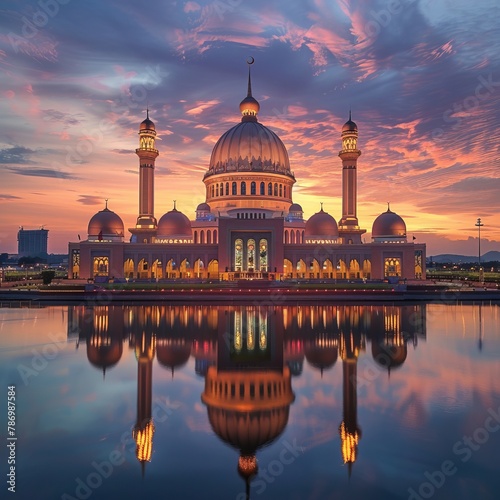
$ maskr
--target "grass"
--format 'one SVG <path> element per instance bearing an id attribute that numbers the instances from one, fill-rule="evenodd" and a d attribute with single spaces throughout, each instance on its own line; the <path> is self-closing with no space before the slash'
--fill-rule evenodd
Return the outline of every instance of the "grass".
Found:
<path id="1" fill-rule="evenodd" d="M 427 279 L 443 279 L 456 280 L 479 281 L 479 273 L 472 271 L 448 270 L 427 270 Z M 484 272 L 484 281 L 489 282 L 500 283 L 500 273 L 496 272 Z"/>

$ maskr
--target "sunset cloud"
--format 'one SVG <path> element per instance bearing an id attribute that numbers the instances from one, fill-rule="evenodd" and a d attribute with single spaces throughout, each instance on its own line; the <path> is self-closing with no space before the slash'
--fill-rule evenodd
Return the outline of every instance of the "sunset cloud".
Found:
<path id="1" fill-rule="evenodd" d="M 421 0 L 382 1 L 310 0 L 293 4 L 285 1 L 217 2 L 210 0 L 165 3 L 152 15 L 139 4 L 127 1 L 61 3 L 58 14 L 30 34 L 22 21 L 33 14 L 34 3 L 7 1 L 0 21 L 1 111 L 0 160 L 3 188 L 9 208 L 27 224 L 39 221 L 67 225 L 52 233 L 49 251 L 66 252 L 68 240 L 85 230 L 92 213 L 93 194 L 97 185 L 103 197 L 113 198 L 113 208 L 130 228 L 137 218 L 137 177 L 137 131 L 148 109 L 157 128 L 158 148 L 155 216 L 159 218 L 175 198 L 190 219 L 206 194 L 202 178 L 217 138 L 240 121 L 239 103 L 247 95 L 247 58 L 253 55 L 252 90 L 261 105 L 258 120 L 279 134 L 287 148 L 295 175 L 294 200 L 302 205 L 307 218 L 318 210 L 320 200 L 337 220 L 341 217 L 341 191 L 340 132 L 351 110 L 359 129 L 358 214 L 361 226 L 370 230 L 374 219 L 390 201 L 396 212 L 407 216 L 408 232 L 420 234 L 419 241 L 428 241 L 430 255 L 455 245 L 457 253 L 469 251 L 468 237 L 475 237 L 474 220 L 482 216 L 487 250 L 500 248 L 499 148 L 497 131 L 500 120 L 500 55 L 498 51 L 500 6 L 493 0 L 473 4 L 459 0 L 453 10 L 441 3 Z M 15 252 L 17 220 L 10 219 L 0 230 L 2 246 Z M 72 213 L 71 219 L 60 221 L 60 205 L 41 202 L 35 191 L 60 200 Z M 58 180 L 71 181 L 74 193 L 61 195 Z"/>

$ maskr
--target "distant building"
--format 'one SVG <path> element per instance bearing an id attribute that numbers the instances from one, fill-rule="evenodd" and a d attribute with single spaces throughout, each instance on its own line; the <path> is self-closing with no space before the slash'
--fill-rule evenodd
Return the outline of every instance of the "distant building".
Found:
<path id="1" fill-rule="evenodd" d="M 43 228 L 35 230 L 26 230 L 21 226 L 18 232 L 18 257 L 42 257 L 46 258 L 48 254 L 47 252 L 48 238 L 48 230 Z"/>

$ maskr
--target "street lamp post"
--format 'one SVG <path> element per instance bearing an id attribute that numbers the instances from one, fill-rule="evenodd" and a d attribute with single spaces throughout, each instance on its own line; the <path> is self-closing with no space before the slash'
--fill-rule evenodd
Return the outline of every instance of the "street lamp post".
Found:
<path id="1" fill-rule="evenodd" d="M 482 269 L 481 268 L 481 228 L 485 225 L 481 222 L 481 218 L 478 218 L 476 223 L 475 226 L 478 227 L 478 255 L 479 275 L 479 281 L 482 282 L 483 280 L 481 274 Z"/>

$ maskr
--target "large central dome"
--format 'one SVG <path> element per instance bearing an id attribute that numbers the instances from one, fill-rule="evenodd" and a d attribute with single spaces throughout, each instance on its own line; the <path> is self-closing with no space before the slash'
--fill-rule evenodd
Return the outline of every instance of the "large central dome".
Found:
<path id="1" fill-rule="evenodd" d="M 287 150 L 278 135 L 257 121 L 257 115 L 260 109 L 258 101 L 252 96 L 250 70 L 249 71 L 247 96 L 240 102 L 240 110 L 242 114 L 241 122 L 224 133 L 214 146 L 210 160 L 209 168 L 204 177 L 206 188 L 206 201 L 214 211 L 228 215 L 241 209 L 260 210 L 277 213 L 287 211 L 292 202 L 292 189 L 295 179 L 291 171 Z"/>
<path id="2" fill-rule="evenodd" d="M 240 170 L 251 171 L 274 171 L 291 175 L 288 154 L 283 142 L 275 133 L 257 121 L 244 120 L 247 116 L 243 116 L 242 122 L 233 127 L 222 135 L 216 144 L 211 155 L 210 168 L 216 173 Z"/>

